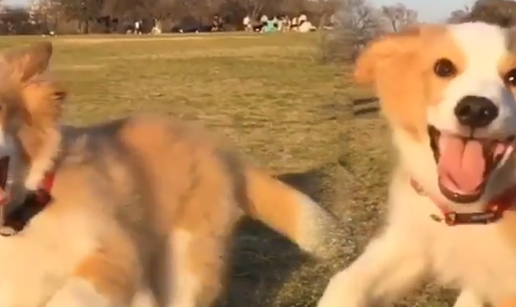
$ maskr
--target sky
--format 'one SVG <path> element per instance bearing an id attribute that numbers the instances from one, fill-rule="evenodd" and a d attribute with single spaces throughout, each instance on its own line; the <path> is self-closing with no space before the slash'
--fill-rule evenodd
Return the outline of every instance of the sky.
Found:
<path id="1" fill-rule="evenodd" d="M 475 0 L 367 0 L 371 3 L 379 6 L 399 3 L 403 3 L 407 7 L 418 11 L 419 20 L 423 22 L 440 22 L 445 20 L 453 10 L 462 8 L 466 5 L 472 6 L 471 5 Z M 31 0 L 4 0 L 9 4 L 21 5 L 28 4 Z"/>
<path id="2" fill-rule="evenodd" d="M 5 3 L 8 4 L 13 4 L 18 5 L 22 4 L 20 5 L 26 4 L 30 2 L 30 0 L 5 0 Z"/>
<path id="3" fill-rule="evenodd" d="M 424 22 L 442 22 L 447 18 L 452 11 L 463 8 L 467 5 L 471 7 L 475 0 L 369 0 L 369 2 L 377 6 L 401 3 L 405 5 L 405 6 L 418 12 L 418 20 Z"/>

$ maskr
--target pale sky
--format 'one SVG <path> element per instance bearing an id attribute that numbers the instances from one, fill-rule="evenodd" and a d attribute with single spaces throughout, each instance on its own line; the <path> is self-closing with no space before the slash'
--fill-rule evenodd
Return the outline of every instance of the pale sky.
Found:
<path id="1" fill-rule="evenodd" d="M 408 7 L 417 11 L 418 11 L 419 20 L 425 22 L 439 22 L 445 20 L 449 16 L 450 12 L 456 9 L 462 8 L 466 5 L 472 6 L 471 5 L 475 0 L 367 0 L 372 3 L 379 6 L 389 4 L 403 3 Z M 31 0 L 4 0 L 9 4 L 21 5 L 28 4 Z"/>
<path id="2" fill-rule="evenodd" d="M 445 20 L 453 10 L 464 8 L 466 5 L 471 7 L 475 0 L 368 0 L 373 4 L 377 6 L 400 3 L 402 3 L 409 8 L 418 11 L 418 20 L 425 22 L 440 22 Z"/>

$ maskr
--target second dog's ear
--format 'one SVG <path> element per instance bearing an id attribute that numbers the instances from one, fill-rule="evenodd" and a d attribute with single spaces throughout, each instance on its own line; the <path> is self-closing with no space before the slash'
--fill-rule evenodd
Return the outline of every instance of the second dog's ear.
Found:
<path id="1" fill-rule="evenodd" d="M 35 76 L 44 73 L 48 68 L 53 50 L 52 44 L 49 42 L 38 42 L 26 47 L 7 50 L 2 56 L 3 60 L 11 67 L 13 73 L 21 82 L 25 82 Z"/>

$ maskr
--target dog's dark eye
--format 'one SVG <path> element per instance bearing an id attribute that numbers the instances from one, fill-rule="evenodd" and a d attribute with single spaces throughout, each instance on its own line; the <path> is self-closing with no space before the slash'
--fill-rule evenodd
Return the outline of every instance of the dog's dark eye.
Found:
<path id="1" fill-rule="evenodd" d="M 505 83 L 509 85 L 509 86 L 516 87 L 516 67 L 505 74 L 503 78 Z"/>
<path id="2" fill-rule="evenodd" d="M 456 67 L 449 59 L 443 58 L 444 59 L 440 59 L 435 63 L 434 68 L 434 73 L 438 76 L 442 78 L 447 78 L 455 76 L 457 72 L 457 68 Z"/>

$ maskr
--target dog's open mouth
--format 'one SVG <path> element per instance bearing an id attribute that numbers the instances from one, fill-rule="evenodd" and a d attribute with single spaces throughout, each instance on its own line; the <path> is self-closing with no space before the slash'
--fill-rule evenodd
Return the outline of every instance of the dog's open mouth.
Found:
<path id="1" fill-rule="evenodd" d="M 481 197 L 484 192 L 485 187 L 491 174 L 506 155 L 514 150 L 514 145 L 515 135 L 502 140 L 494 139 L 479 139 L 460 136 L 437 130 L 434 126 L 429 126 L 428 131 L 430 138 L 430 144 L 437 164 L 438 178 L 438 182 L 441 193 L 450 200 L 457 203 L 469 203 L 477 201 Z"/>

